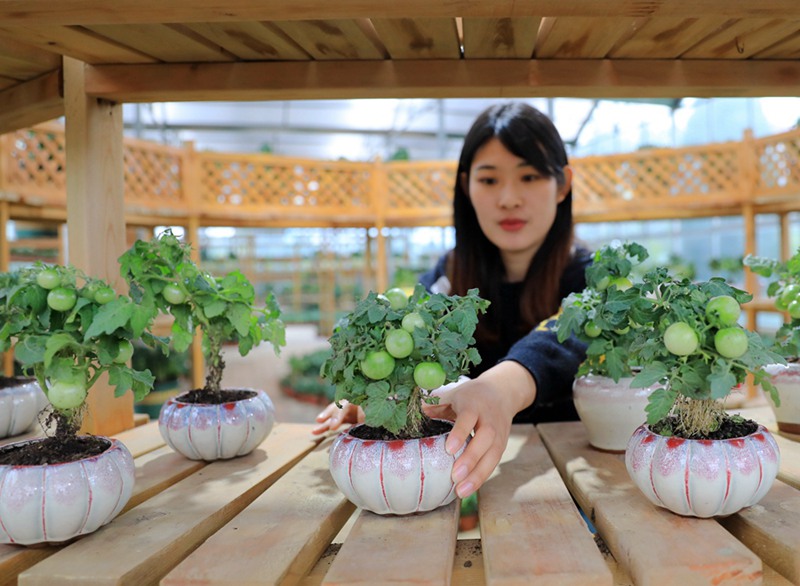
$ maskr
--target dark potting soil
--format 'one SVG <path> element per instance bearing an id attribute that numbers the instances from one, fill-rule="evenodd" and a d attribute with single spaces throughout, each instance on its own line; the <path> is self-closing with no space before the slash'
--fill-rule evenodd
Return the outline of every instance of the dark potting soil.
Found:
<path id="1" fill-rule="evenodd" d="M 397 440 L 414 439 L 407 435 L 396 435 L 383 428 L 369 427 L 365 425 L 361 425 L 351 429 L 348 433 L 354 437 L 365 440 L 373 440 L 388 441 Z M 453 426 L 452 422 L 435 419 L 424 419 L 422 427 L 422 433 L 420 437 L 430 437 L 449 432 Z"/>
<path id="2" fill-rule="evenodd" d="M 253 398 L 258 394 L 253 391 L 243 390 L 226 390 L 219 392 L 215 392 L 205 389 L 195 389 L 178 396 L 179 402 L 194 404 L 220 404 Z"/>
<path id="3" fill-rule="evenodd" d="M 0 389 L 10 388 L 22 384 L 24 384 L 35 381 L 35 378 L 31 377 L 12 377 L 0 376 Z"/>
<path id="4" fill-rule="evenodd" d="M 109 448 L 111 444 L 108 440 L 100 437 L 88 435 L 89 436 L 53 437 L 10 445 L 0 448 L 0 465 L 23 466 L 51 465 L 72 462 L 100 454 Z"/>
<path id="5" fill-rule="evenodd" d="M 742 438 L 753 433 L 758 429 L 758 424 L 754 421 L 734 415 L 723 419 L 720 426 L 717 430 L 706 435 L 687 435 L 676 431 L 677 423 L 677 418 L 673 417 L 666 418 L 651 427 L 653 432 L 661 435 L 681 437 L 685 439 L 699 440 L 708 439 L 712 440 Z"/>

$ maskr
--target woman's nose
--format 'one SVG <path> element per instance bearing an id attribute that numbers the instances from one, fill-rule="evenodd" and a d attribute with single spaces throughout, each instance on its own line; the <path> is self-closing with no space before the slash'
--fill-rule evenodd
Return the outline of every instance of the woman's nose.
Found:
<path id="1" fill-rule="evenodd" d="M 504 208 L 514 208 L 519 207 L 522 203 L 522 199 L 517 189 L 512 185 L 505 185 L 501 191 L 498 203 L 499 207 Z"/>

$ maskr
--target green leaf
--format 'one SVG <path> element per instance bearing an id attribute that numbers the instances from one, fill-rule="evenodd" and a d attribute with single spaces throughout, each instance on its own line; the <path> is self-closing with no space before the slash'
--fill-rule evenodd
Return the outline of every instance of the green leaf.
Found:
<path id="1" fill-rule="evenodd" d="M 47 367 L 50 365 L 54 356 L 63 350 L 75 346 L 80 349 L 79 345 L 76 341 L 73 336 L 67 333 L 57 332 L 48 337 L 47 339 L 43 363 Z"/>
<path id="2" fill-rule="evenodd" d="M 648 403 L 645 409 L 647 416 L 647 424 L 653 425 L 668 415 L 674 404 L 677 398 L 677 392 L 660 388 L 653 391 L 648 398 Z"/>
<path id="3" fill-rule="evenodd" d="M 46 347 L 48 336 L 31 335 L 19 340 L 14 347 L 15 358 L 24 366 L 31 366 L 37 363 L 43 363 L 45 358 Z"/>
<path id="4" fill-rule="evenodd" d="M 203 309 L 205 316 L 210 319 L 216 317 L 225 313 L 227 306 L 226 302 L 222 300 L 215 300 L 210 303 L 204 306 Z"/>
<path id="5" fill-rule="evenodd" d="M 226 316 L 240 336 L 246 336 L 249 332 L 250 328 L 251 316 L 249 307 L 242 303 L 234 303 L 229 305 L 226 312 Z"/>
<path id="6" fill-rule="evenodd" d="M 123 298 L 118 298 L 100 307 L 94 320 L 84 334 L 84 341 L 100 336 L 102 334 L 113 334 L 117 329 L 126 327 L 133 313 L 133 305 Z"/>

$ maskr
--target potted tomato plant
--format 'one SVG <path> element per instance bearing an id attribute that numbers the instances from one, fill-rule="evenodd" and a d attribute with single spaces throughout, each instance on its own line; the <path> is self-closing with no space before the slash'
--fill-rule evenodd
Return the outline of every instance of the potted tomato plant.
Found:
<path id="1" fill-rule="evenodd" d="M 100 376 L 106 375 L 117 396 L 131 389 L 139 400 L 152 388 L 153 378 L 149 372 L 132 369 L 128 364 L 132 351 L 132 341 L 140 338 L 152 342 L 145 330 L 156 315 L 124 296 L 118 295 L 104 282 L 87 276 L 73 267 L 39 265 L 18 271 L 0 307 L 0 350 L 7 350 L 13 342 L 15 356 L 24 369 L 32 374 L 47 398 L 48 407 L 41 417 L 46 433 L 45 438 L 14 443 L 0 449 L 0 543 L 32 544 L 62 542 L 94 531 L 114 518 L 130 498 L 134 480 L 133 458 L 125 446 L 116 439 L 79 434 L 87 396 Z"/>
<path id="2" fill-rule="evenodd" d="M 635 285 L 651 302 L 649 310 L 653 330 L 640 332 L 630 349 L 643 369 L 634 378 L 632 385 L 642 387 L 657 383 L 665 385 L 650 395 L 647 410 L 647 423 L 638 428 L 631 438 L 626 451 L 626 465 L 633 480 L 652 502 L 679 514 L 701 517 L 731 514 L 760 500 L 770 488 L 778 471 L 780 455 L 773 437 L 762 425 L 726 411 L 724 401 L 750 375 L 779 403 L 777 392 L 763 368 L 767 365 L 784 360 L 766 346 L 760 336 L 741 327 L 738 323 L 742 303 L 749 301 L 753 295 L 728 285 L 722 277 L 700 282 L 670 278 L 666 269 L 660 268 L 646 274 L 641 285 Z"/>
<path id="3" fill-rule="evenodd" d="M 556 325 L 558 341 L 562 342 L 572 335 L 587 345 L 586 358 L 580 365 L 573 386 L 573 400 L 580 419 L 585 424 L 590 445 L 598 449 L 618 453 L 623 453 L 634 430 L 646 420 L 645 408 L 650 394 L 660 383 L 642 388 L 631 388 L 632 377 L 639 369 L 630 351 L 631 344 L 642 329 L 651 327 L 648 310 L 650 303 L 633 284 L 633 270 L 649 257 L 644 247 L 634 242 L 609 244 L 596 251 L 592 263 L 586 270 L 586 288 L 582 291 L 573 293 L 564 299 Z"/>
<path id="4" fill-rule="evenodd" d="M 285 343 L 285 332 L 278 305 L 272 293 L 268 293 L 263 306 L 256 306 L 254 287 L 240 271 L 233 271 L 220 279 L 205 272 L 191 259 L 191 247 L 168 230 L 150 241 L 138 241 L 120 257 L 121 273 L 129 284 L 131 297 L 148 310 L 170 314 L 174 319 L 171 332 L 172 347 L 178 352 L 188 350 L 196 328 L 201 332 L 207 374 L 204 386 L 168 399 L 159 412 L 159 429 L 166 442 L 174 449 L 188 458 L 209 461 L 245 455 L 257 447 L 269 434 L 274 423 L 274 407 L 267 393 L 260 389 L 223 389 L 221 383 L 225 365 L 222 352 L 224 343 L 235 342 L 242 357 L 262 341 L 270 342 L 276 354 Z M 166 343 L 161 347 L 167 351 Z"/>
<path id="5" fill-rule="evenodd" d="M 771 383 L 778 389 L 780 396 L 780 405 L 772 404 L 779 430 L 791 434 L 800 434 L 800 248 L 794 255 L 784 262 L 765 257 L 749 256 L 744 259 L 744 264 L 757 274 L 771 279 L 767 288 L 767 295 L 774 300 L 776 310 L 783 312 L 787 317 L 775 333 L 773 349 L 787 360 L 786 364 L 774 364 L 766 367 Z"/>
<path id="6" fill-rule="evenodd" d="M 429 293 L 418 284 L 410 298 L 401 289 L 393 289 L 380 296 L 372 292 L 338 323 L 330 339 L 331 355 L 322 365 L 321 375 L 335 385 L 335 400 L 360 405 L 365 413 L 365 422 L 337 435 L 330 452 L 330 467 L 334 482 L 355 505 L 380 514 L 406 514 L 431 510 L 455 500 L 454 486 L 451 480 L 452 464 L 457 455 L 447 454 L 444 445 L 453 422 L 428 418 L 422 404 L 439 401 L 432 391 L 454 381 L 480 360 L 473 337 L 479 314 L 486 310 L 488 303 L 473 290 L 463 297 Z"/>

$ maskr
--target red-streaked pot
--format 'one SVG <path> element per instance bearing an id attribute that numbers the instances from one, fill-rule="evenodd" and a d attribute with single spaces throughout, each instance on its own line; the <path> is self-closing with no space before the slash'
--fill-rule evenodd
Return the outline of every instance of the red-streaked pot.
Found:
<path id="1" fill-rule="evenodd" d="M 272 401 L 264 391 L 252 389 L 236 389 L 251 392 L 252 396 L 245 399 L 216 404 L 205 404 L 189 403 L 182 400 L 185 393 L 169 399 L 163 405 L 159 415 L 159 429 L 162 436 L 169 446 L 189 459 L 211 461 L 242 456 L 252 452 L 271 432 L 275 419 L 275 411 Z"/>
<path id="2" fill-rule="evenodd" d="M 463 446 L 456 455 L 449 455 L 444 448 L 449 432 L 426 438 L 388 441 L 359 439 L 350 433 L 360 425 L 338 435 L 332 444 L 329 457 L 331 474 L 339 489 L 357 506 L 379 514 L 396 514 L 401 515 L 429 511 L 452 502 L 456 497 L 454 484 L 451 479 L 453 462 L 463 451 Z"/>
<path id="3" fill-rule="evenodd" d="M 800 434 L 800 363 L 793 362 L 785 365 L 775 364 L 766 366 L 764 370 L 770 375 L 770 380 L 777 389 L 780 400 L 780 406 L 776 406 L 769 401 L 775 415 L 779 431 L 794 434 Z"/>
<path id="4" fill-rule="evenodd" d="M 135 472 L 133 457 L 127 448 L 117 439 L 103 438 L 109 442 L 109 447 L 101 454 L 73 462 L 58 464 L 27 466 L 0 465 L 0 543 L 27 545 L 63 542 L 95 531 L 116 517 L 131 497 L 134 484 Z M 31 444 L 42 440 L 32 440 L 11 445 Z"/>
<path id="5" fill-rule="evenodd" d="M 745 437 L 720 440 L 691 440 L 654 434 L 647 425 L 642 425 L 632 435 L 626 451 L 626 466 L 633 481 L 651 502 L 681 515 L 706 518 L 729 515 L 758 502 L 769 490 L 776 478 L 780 463 L 780 452 L 775 440 L 766 428 L 760 425 L 755 432 Z"/>

